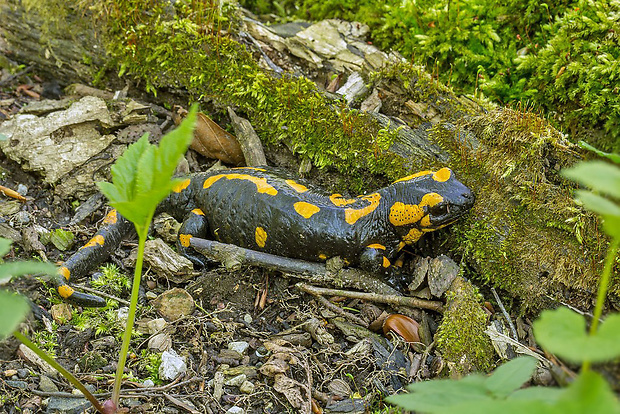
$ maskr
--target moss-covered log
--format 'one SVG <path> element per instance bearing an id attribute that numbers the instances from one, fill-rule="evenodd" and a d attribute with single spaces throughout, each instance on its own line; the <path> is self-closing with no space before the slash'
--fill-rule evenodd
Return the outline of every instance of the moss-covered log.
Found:
<path id="1" fill-rule="evenodd" d="M 367 76 L 383 101 L 382 115 L 370 115 L 350 108 L 346 103 L 328 98 L 309 79 L 289 75 L 275 76 L 261 69 L 257 61 L 260 55 L 240 44 L 234 32 L 243 23 L 233 11 L 222 12 L 212 2 L 204 1 L 199 11 L 184 2 L 176 2 L 174 8 L 166 1 L 133 2 L 131 8 L 114 0 L 105 0 L 105 33 L 109 64 L 119 68 L 121 75 L 138 79 L 153 93 L 162 88 L 184 88 L 193 96 L 220 108 L 231 106 L 248 118 L 265 144 L 284 144 L 301 157 L 310 159 L 315 166 L 333 168 L 346 176 L 353 192 L 367 185 L 371 177 L 379 177 L 378 181 L 397 178 L 411 171 L 449 165 L 477 194 L 477 203 L 469 218 L 456 226 L 451 244 L 462 252 L 473 270 L 469 276 L 480 278 L 504 289 L 527 307 L 540 308 L 548 296 L 563 302 L 562 291 L 583 292 L 584 303 L 571 303 L 587 307 L 595 289 L 601 259 L 608 243 L 598 228 L 596 219 L 571 201 L 572 185 L 560 177 L 559 171 L 584 156 L 542 118 L 524 108 L 488 108 L 470 99 L 456 96 L 422 69 L 404 63 L 390 66 Z M 620 285 L 615 282 L 610 290 L 615 301 L 620 294 Z M 4 39 L 10 39 L 4 18 L 0 25 Z M 92 38 L 82 37 L 86 51 Z M 23 61 L 34 61 L 33 57 L 22 56 Z M 84 76 L 78 72 L 66 76 Z"/>

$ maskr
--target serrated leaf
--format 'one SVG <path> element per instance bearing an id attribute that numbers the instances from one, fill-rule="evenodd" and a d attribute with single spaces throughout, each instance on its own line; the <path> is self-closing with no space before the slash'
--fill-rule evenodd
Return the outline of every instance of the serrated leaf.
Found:
<path id="1" fill-rule="evenodd" d="M 498 367 L 491 376 L 486 379 L 485 384 L 486 388 L 495 396 L 500 397 L 505 397 L 522 386 L 525 382 L 529 380 L 537 366 L 537 359 L 530 357 L 521 357 L 512 360 Z"/>
<path id="2" fill-rule="evenodd" d="M 19 295 L 5 291 L 0 290 L 0 340 L 2 340 L 16 330 L 19 325 L 25 318 L 30 310 L 30 306 L 25 298 Z"/>
<path id="3" fill-rule="evenodd" d="M 109 200 L 112 201 L 129 201 L 134 197 L 135 189 L 135 183 L 137 167 L 140 158 L 145 149 L 150 145 L 148 141 L 148 134 L 144 134 L 137 142 L 129 146 L 122 156 L 114 164 L 111 169 L 113 183 L 116 188 L 121 199 L 117 200 Z"/>
<path id="4" fill-rule="evenodd" d="M 571 362 L 579 363 L 584 361 L 599 362 L 607 361 L 620 355 L 620 314 L 612 314 L 601 324 L 597 332 L 593 335 L 587 335 L 585 318 L 566 308 L 559 308 L 555 310 L 543 312 L 538 320 L 534 321 L 534 333 L 537 341 L 549 351 Z"/>
<path id="5" fill-rule="evenodd" d="M 611 153 L 607 153 L 597 149 L 584 141 L 580 141 L 579 144 L 582 147 L 596 153 L 598 155 L 605 158 L 609 159 L 614 162 L 618 164 L 620 164 L 620 156 L 619 154 Z"/>
<path id="6" fill-rule="evenodd" d="M 137 197 L 144 193 L 149 191 L 153 188 L 155 172 L 154 168 L 156 148 L 150 144 L 149 146 L 145 148 L 138 161 L 136 173 L 135 188 L 134 197 Z"/>
<path id="7" fill-rule="evenodd" d="M 613 414 L 620 414 L 620 405 L 617 398 L 612 391 L 608 383 L 597 373 L 592 371 L 583 372 L 577 378 L 568 388 L 556 405 L 564 414 L 598 413 Z"/>
<path id="8" fill-rule="evenodd" d="M 412 392 L 408 394 L 401 394 L 388 397 L 386 401 L 404 408 L 411 411 L 418 411 L 432 413 L 439 412 L 439 410 L 463 403 L 465 401 L 480 401 L 492 398 L 488 395 L 484 385 L 485 378 L 478 375 L 471 375 L 461 380 L 438 380 L 414 383 L 406 388 Z"/>
<path id="9" fill-rule="evenodd" d="M 590 161 L 588 162 L 582 162 L 570 168 L 562 170 L 561 174 L 568 178 L 599 192 L 610 195 L 620 199 L 620 168 L 602 161 Z"/>
<path id="10" fill-rule="evenodd" d="M 8 253 L 9 253 L 12 242 L 11 240 L 4 238 L 0 238 L 0 258 L 1 258 Z"/>
<path id="11" fill-rule="evenodd" d="M 31 261 L 16 261 L 12 262 L 4 263 L 0 265 L 0 281 L 27 274 L 43 274 L 52 275 L 56 274 L 57 270 L 56 266 L 50 263 Z"/>

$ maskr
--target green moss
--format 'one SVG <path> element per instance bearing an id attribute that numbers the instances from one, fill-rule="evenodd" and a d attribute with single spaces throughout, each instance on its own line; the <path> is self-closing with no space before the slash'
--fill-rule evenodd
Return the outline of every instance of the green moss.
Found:
<path id="1" fill-rule="evenodd" d="M 260 137 L 268 144 L 285 144 L 296 154 L 308 158 L 319 168 L 332 167 L 353 178 L 352 182 L 368 173 L 382 173 L 393 179 L 407 172 L 402 167 L 405 161 L 386 151 L 397 136 L 395 129 L 381 127 L 370 117 L 351 109 L 343 102 L 329 101 L 321 95 L 313 82 L 303 77 L 293 77 L 287 74 L 277 78 L 263 73 L 246 48 L 223 33 L 221 27 L 231 30 L 234 26 L 235 17 L 232 11 L 220 14 L 216 6 L 209 2 L 191 7 L 186 2 L 177 2 L 173 11 L 165 9 L 170 2 L 149 2 L 149 8 L 138 6 L 144 2 L 134 1 L 130 5 L 118 0 L 109 0 L 107 10 L 114 10 L 107 16 L 108 28 L 108 51 L 119 67 L 120 76 L 130 76 L 142 82 L 147 90 L 155 93 L 159 87 L 185 87 L 190 93 L 203 92 L 193 98 L 212 101 L 217 107 L 234 106 L 248 117 Z M 140 11 L 154 8 L 154 12 L 147 13 Z M 354 191 L 360 188 L 349 188 Z"/>
<path id="2" fill-rule="evenodd" d="M 482 308 L 479 295 L 474 287 L 463 278 L 457 277 L 447 293 L 447 303 L 442 322 L 435 336 L 437 348 L 447 363 L 452 375 L 461 375 L 473 370 L 487 371 L 492 368 L 494 352 L 490 340 L 484 332 L 487 326 L 487 315 Z"/>
<path id="3" fill-rule="evenodd" d="M 504 108 L 469 118 L 454 130 L 436 126 L 431 137 L 453 155 L 453 168 L 461 172 L 461 179 L 472 188 L 478 199 L 469 217 L 455 225 L 455 243 L 464 253 L 484 281 L 506 290 L 514 297 L 522 298 L 524 306 L 538 309 L 548 300 L 544 296 L 563 286 L 578 290 L 595 291 L 598 271 L 606 248 L 606 237 L 599 231 L 596 217 L 577 206 L 572 199 L 572 185 L 559 176 L 559 170 L 575 162 L 575 151 L 579 151 L 545 120 L 525 109 L 519 110 Z M 616 296 L 620 294 L 620 284 L 614 283 L 610 291 Z M 464 134 L 464 130 L 471 134 L 463 139 L 456 139 L 455 134 Z"/>

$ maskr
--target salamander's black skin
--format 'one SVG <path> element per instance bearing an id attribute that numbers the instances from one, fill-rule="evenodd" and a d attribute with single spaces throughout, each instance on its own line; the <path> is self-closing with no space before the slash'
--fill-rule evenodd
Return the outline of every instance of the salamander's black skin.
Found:
<path id="1" fill-rule="evenodd" d="M 164 211 L 183 221 L 178 238 L 178 249 L 196 263 L 202 263 L 202 259 L 189 248 L 191 237 L 209 238 L 251 249 L 288 257 L 321 262 L 337 255 L 350 265 L 359 265 L 369 271 L 387 273 L 393 269 L 392 261 L 404 246 L 415 243 L 424 233 L 434 231 L 451 223 L 468 211 L 473 205 L 474 197 L 470 190 L 456 179 L 450 169 L 443 168 L 435 172 L 425 171 L 403 178 L 375 192 L 349 199 L 337 194 L 330 194 L 301 180 L 295 179 L 281 170 L 268 167 L 247 167 L 193 175 L 183 181 L 158 207 L 159 212 Z M 102 299 L 73 291 L 67 284 L 69 278 L 83 275 L 87 270 L 103 262 L 128 230 L 132 228 L 132 224 L 112 210 L 104 220 L 105 224 L 95 237 L 66 262 L 60 269 L 58 288 L 61 297 L 84 306 L 101 306 L 105 304 Z"/>

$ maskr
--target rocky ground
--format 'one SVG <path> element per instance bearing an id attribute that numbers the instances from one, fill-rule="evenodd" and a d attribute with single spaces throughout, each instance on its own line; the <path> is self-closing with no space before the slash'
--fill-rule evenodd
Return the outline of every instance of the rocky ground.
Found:
<path id="1" fill-rule="evenodd" d="M 346 413 L 389 412 L 382 399 L 412 381 L 470 370 L 472 362 L 464 358 L 458 368 L 445 362 L 433 339 L 442 316 L 440 312 L 347 297 L 348 285 L 344 292 L 313 295 L 297 285 L 300 277 L 254 266 L 227 267 L 216 265 L 198 271 L 170 248 L 176 224 L 168 217 L 158 217 L 148 252 L 140 314 L 121 401 L 134 412 L 278 413 L 283 412 Z M 13 77 L 5 70 L 0 78 L 0 132 L 10 138 L 0 145 L 0 184 L 25 196 L 25 202 L 0 196 L 0 236 L 14 240 L 14 248 L 5 260 L 36 257 L 54 262 L 62 261 L 89 239 L 106 212 L 105 200 L 96 192 L 94 182 L 108 179 L 109 167 L 129 144 L 148 131 L 155 141 L 173 126 L 174 113 L 166 109 L 183 102 L 183 97 L 164 102 L 145 99 L 133 89 L 109 92 L 76 85 L 65 91 L 37 79 L 35 68 Z M 378 113 L 389 98 L 366 90 L 359 73 L 366 73 L 400 57 L 389 56 L 363 41 L 364 25 L 329 20 L 310 27 L 293 23 L 270 29 L 249 18 L 245 38 L 266 67 L 278 74 L 283 70 L 312 77 L 325 93 L 343 97 L 368 111 Z M 11 288 L 21 291 L 51 315 L 45 323 L 31 318 L 23 328 L 89 385 L 103 399 L 108 398 L 118 351 L 126 302 L 111 300 L 107 308 L 94 310 L 72 308 L 59 302 L 45 281 L 30 276 L 12 283 Z M 58 374 L 36 360 L 25 348 L 12 339 L 3 342 L 0 357 L 0 412 L 80 412 L 89 405 Z M 470 285 L 457 276 L 459 258 L 442 255 L 441 241 L 450 235 L 445 231 L 406 256 L 407 265 L 414 269 L 406 294 L 434 303 L 445 302 L 447 292 L 473 292 Z M 83 283 L 113 298 L 128 299 L 128 286 L 117 273 L 132 275 L 135 240 L 127 239 L 110 260 L 118 270 L 101 269 Z M 506 335 L 521 341 L 522 353 L 534 345 L 528 319 L 505 317 L 489 303 L 484 309 L 496 335 L 492 341 L 502 356 L 507 357 Z M 266 148 L 267 163 L 306 172 L 286 148 Z M 204 171 L 216 162 L 190 149 L 184 169 L 189 172 Z M 436 109 L 411 102 L 419 117 L 430 122 L 440 115 Z M 336 181 L 331 175 L 313 170 L 306 177 L 331 187 Z M 534 381 L 543 385 L 553 382 L 550 371 L 542 368 Z M 390 286 L 382 286 L 382 297 L 398 296 Z M 446 309 L 455 304 L 450 294 Z M 406 317 L 414 318 L 419 325 L 412 325 Z"/>

